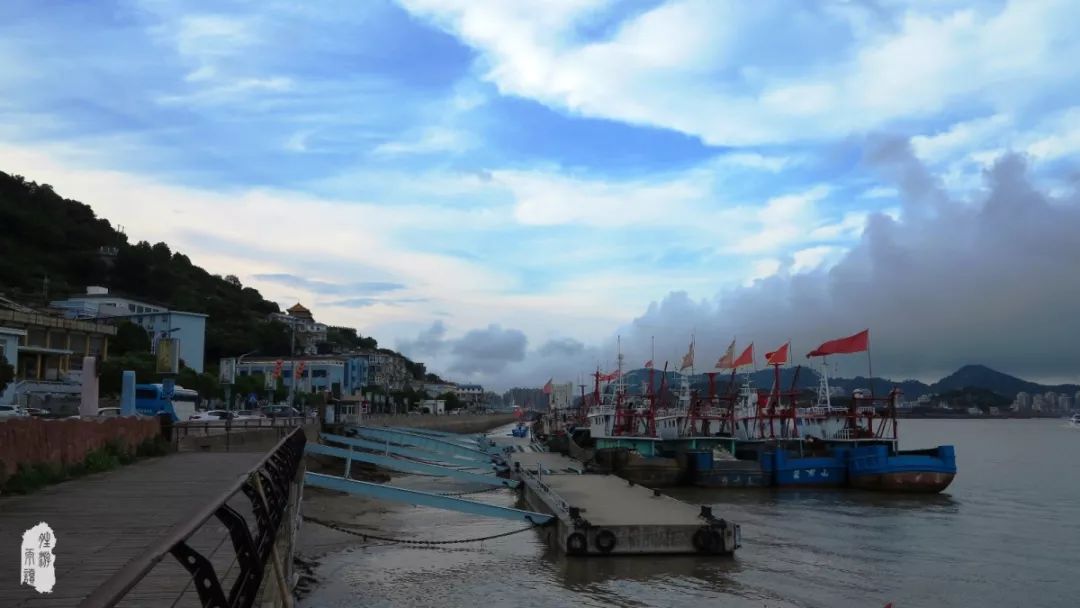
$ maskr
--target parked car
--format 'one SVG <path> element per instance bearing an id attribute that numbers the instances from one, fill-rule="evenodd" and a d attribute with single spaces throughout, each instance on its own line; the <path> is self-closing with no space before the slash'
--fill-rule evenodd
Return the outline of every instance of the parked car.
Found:
<path id="1" fill-rule="evenodd" d="M 302 415 L 298 410 L 292 407 L 283 405 L 273 405 L 264 407 L 262 411 L 265 416 L 269 418 L 288 417 L 298 417 Z"/>
<path id="2" fill-rule="evenodd" d="M 97 410 L 96 416 L 100 418 L 106 418 L 119 417 L 121 410 L 119 407 L 109 407 L 107 408 L 101 408 Z"/>
<path id="3" fill-rule="evenodd" d="M 235 419 L 239 420 L 262 419 L 267 417 L 263 413 L 257 410 L 239 410 L 235 412 Z"/>
<path id="4" fill-rule="evenodd" d="M 236 416 L 232 413 L 225 410 L 209 410 L 205 411 L 197 412 L 188 419 L 191 421 L 215 421 L 228 420 Z"/>
<path id="5" fill-rule="evenodd" d="M 0 419 L 23 417 L 29 416 L 26 410 L 19 406 L 11 405 L 0 405 Z"/>

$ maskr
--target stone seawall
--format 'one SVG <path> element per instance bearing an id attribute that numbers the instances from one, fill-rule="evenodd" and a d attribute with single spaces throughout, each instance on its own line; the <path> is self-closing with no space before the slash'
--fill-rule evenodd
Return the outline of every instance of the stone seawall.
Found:
<path id="1" fill-rule="evenodd" d="M 15 473 L 20 465 L 45 464 L 72 465 L 83 461 L 88 453 L 101 448 L 111 441 L 116 441 L 130 450 L 134 450 L 139 444 L 160 434 L 160 424 L 158 418 L 138 417 L 112 418 L 97 420 L 55 420 L 21 417 L 0 421 L 0 482 Z"/>
<path id="2" fill-rule="evenodd" d="M 410 416 L 368 416 L 364 418 L 363 424 L 377 426 L 390 426 L 428 429 L 447 432 L 462 433 L 476 433 L 488 431 L 514 422 L 517 418 L 512 414 L 488 414 L 484 415 L 450 415 L 436 416 L 432 415 Z"/>

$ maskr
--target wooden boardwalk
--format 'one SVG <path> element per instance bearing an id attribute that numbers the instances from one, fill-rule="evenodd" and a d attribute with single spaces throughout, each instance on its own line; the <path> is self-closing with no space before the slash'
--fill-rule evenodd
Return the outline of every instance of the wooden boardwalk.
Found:
<path id="1" fill-rule="evenodd" d="M 172 525 L 185 520 L 224 491 L 235 479 L 253 467 L 264 454 L 257 452 L 225 453 L 184 453 L 143 461 L 111 471 L 51 486 L 28 496 L 0 497 L 0 599 L 0 606 L 41 608 L 76 606 L 96 587 L 165 533 Z M 54 550 L 57 582 L 51 594 L 39 594 L 30 586 L 21 586 L 16 560 L 23 532 L 41 521 L 48 523 L 57 536 Z M 189 585 L 190 575 L 168 556 L 127 595 L 121 606 L 199 606 L 197 595 Z M 188 541 L 193 547 L 211 558 L 219 574 L 228 570 L 234 556 L 226 529 L 214 517 Z M 241 493 L 230 502 L 253 525 L 248 502 Z M 231 576 L 223 576 L 228 585 L 235 577 L 235 567 Z"/>

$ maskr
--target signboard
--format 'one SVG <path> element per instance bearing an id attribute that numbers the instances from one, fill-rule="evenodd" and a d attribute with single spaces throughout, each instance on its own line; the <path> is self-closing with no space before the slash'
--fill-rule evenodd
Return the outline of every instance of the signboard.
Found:
<path id="1" fill-rule="evenodd" d="M 157 341 L 156 354 L 156 372 L 160 374 L 177 374 L 179 371 L 179 340 L 172 338 L 161 338 Z"/>
<path id="2" fill-rule="evenodd" d="M 219 373 L 219 382 L 222 384 L 235 384 L 236 368 L 236 364 L 237 362 L 235 358 L 223 358 L 220 360 Z"/>

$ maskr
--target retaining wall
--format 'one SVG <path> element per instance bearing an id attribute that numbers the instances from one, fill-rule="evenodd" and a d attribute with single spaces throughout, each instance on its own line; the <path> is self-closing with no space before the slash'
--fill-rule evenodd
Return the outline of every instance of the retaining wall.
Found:
<path id="1" fill-rule="evenodd" d="M 114 440 L 131 450 L 146 440 L 160 435 L 160 424 L 158 418 L 142 417 L 111 418 L 98 420 L 56 420 L 20 417 L 0 421 L 0 482 L 16 472 L 20 463 L 25 465 L 47 463 L 62 465 L 72 465 L 83 461 L 88 453 L 103 447 L 109 442 Z"/>

